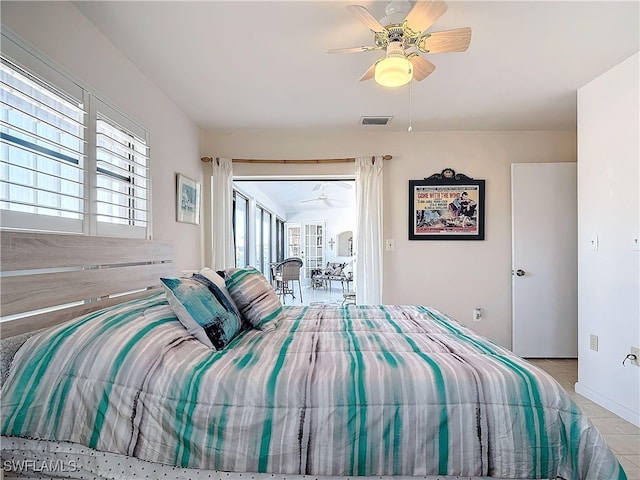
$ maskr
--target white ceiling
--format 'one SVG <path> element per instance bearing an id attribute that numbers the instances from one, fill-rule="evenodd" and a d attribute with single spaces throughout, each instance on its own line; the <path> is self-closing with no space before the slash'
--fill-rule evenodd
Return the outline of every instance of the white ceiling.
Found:
<path id="1" fill-rule="evenodd" d="M 282 181 L 256 181 L 250 183 L 260 190 L 288 216 L 304 211 L 317 210 L 343 210 L 355 208 L 355 180 L 326 180 Z M 324 194 L 331 205 L 326 204 L 322 199 L 317 198 Z M 242 187 L 245 182 L 241 180 L 238 184 Z"/>
<path id="2" fill-rule="evenodd" d="M 360 76 L 383 54 L 379 51 L 333 55 L 326 53 L 327 49 L 373 45 L 373 35 L 345 6 L 351 3 L 366 6 L 377 19 L 383 18 L 388 1 L 325 1 L 81 1 L 73 2 L 106 37 L 191 118 L 203 130 L 226 130 L 281 129 L 406 131 L 409 124 L 409 86 L 388 90 L 371 81 L 359 82 Z M 639 14 L 640 1 L 453 1 L 448 1 L 448 10 L 428 31 L 437 31 L 466 26 L 472 27 L 471 45 L 467 52 L 427 55 L 437 69 L 424 80 L 412 83 L 411 122 L 413 132 L 426 130 L 572 130 L 576 129 L 576 90 L 640 49 Z M 260 186 L 289 213 L 303 206 L 327 208 L 322 202 L 299 203 L 314 196 L 312 182 L 283 185 L 271 182 Z M 361 116 L 393 116 L 387 127 L 364 127 L 359 124 Z M 331 186 L 326 193 L 352 199 L 347 190 Z"/>
<path id="3" fill-rule="evenodd" d="M 345 6 L 350 3 L 365 5 L 378 19 L 384 16 L 386 2 L 353 0 L 347 1 L 80 1 L 74 3 L 117 47 L 201 128 L 218 130 L 275 129 L 406 130 L 409 124 L 409 87 L 386 89 L 372 81 L 358 82 L 359 77 L 382 55 L 380 51 L 334 55 L 326 54 L 327 49 L 372 45 L 373 35 Z M 640 49 L 639 1 L 474 1 L 448 1 L 448 10 L 428 31 L 470 26 L 473 32 L 468 52 L 428 55 L 437 68 L 429 77 L 412 85 L 412 130 L 573 130 L 576 126 L 576 90 Z M 360 127 L 360 116 L 394 116 L 388 127 Z"/>

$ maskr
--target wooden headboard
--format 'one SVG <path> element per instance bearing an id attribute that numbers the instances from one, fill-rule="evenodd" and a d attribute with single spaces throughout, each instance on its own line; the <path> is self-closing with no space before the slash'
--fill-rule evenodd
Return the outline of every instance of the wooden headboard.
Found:
<path id="1" fill-rule="evenodd" d="M 57 324 L 101 308 L 151 294 L 160 289 L 160 277 L 176 276 L 173 247 L 169 242 L 120 238 L 21 232 L 1 232 L 0 237 L 1 244 L 0 253 L 0 335 L 5 338 Z"/>

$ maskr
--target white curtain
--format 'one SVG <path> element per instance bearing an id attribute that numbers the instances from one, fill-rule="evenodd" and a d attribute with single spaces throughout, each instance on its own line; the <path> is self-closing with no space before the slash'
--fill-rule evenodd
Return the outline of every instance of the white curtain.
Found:
<path id="1" fill-rule="evenodd" d="M 382 304 L 383 268 L 383 230 L 383 157 L 363 157 L 356 159 L 356 213 L 355 256 L 355 287 L 357 304 Z"/>
<path id="2" fill-rule="evenodd" d="M 222 270 L 226 268 L 235 266 L 235 256 L 232 215 L 233 211 L 233 183 L 232 160 L 223 158 L 214 158 L 212 162 L 213 171 L 211 184 L 212 256 L 212 263 L 211 267 L 215 270 Z"/>

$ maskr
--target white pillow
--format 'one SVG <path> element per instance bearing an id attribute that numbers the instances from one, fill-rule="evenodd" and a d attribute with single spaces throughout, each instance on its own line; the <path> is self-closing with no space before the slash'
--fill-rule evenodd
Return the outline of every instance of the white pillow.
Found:
<path id="1" fill-rule="evenodd" d="M 353 267 L 352 262 L 348 262 L 350 263 L 346 264 L 342 271 L 344 275 L 349 276 L 353 271 Z"/>
<path id="2" fill-rule="evenodd" d="M 205 277 L 217 286 L 228 299 L 234 304 L 235 304 L 231 295 L 227 287 L 225 282 L 225 278 L 220 275 L 214 270 L 209 267 L 203 267 L 199 272 L 195 272 Z"/>

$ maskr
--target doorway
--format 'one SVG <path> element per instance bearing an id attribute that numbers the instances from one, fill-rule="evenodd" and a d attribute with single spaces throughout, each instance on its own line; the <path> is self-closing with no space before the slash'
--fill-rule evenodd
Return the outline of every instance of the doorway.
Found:
<path id="1" fill-rule="evenodd" d="M 312 302 L 315 297 L 322 296 L 323 292 L 312 288 L 311 279 L 313 270 L 321 269 L 328 263 L 350 263 L 353 259 L 353 248 L 339 251 L 339 235 L 346 231 L 356 231 L 355 181 L 354 177 L 336 177 L 272 178 L 268 177 L 234 178 L 234 190 L 246 200 L 247 213 L 238 217 L 248 219 L 249 223 L 238 228 L 234 225 L 236 252 L 239 240 L 237 232 L 247 231 L 244 238 L 245 246 L 244 251 L 248 252 L 244 259 L 245 265 L 256 266 L 257 258 L 251 258 L 252 252 L 271 252 L 270 262 L 275 263 L 291 256 L 302 258 L 304 263 L 302 272 L 303 288 L 314 291 L 302 297 Z M 270 249 L 256 244 L 266 241 L 264 235 L 257 235 L 268 230 L 264 223 L 260 228 L 251 225 L 251 219 L 255 217 L 251 212 L 258 209 L 270 213 L 273 224 L 271 240 L 275 246 Z M 262 272 L 269 272 L 266 268 Z"/>

